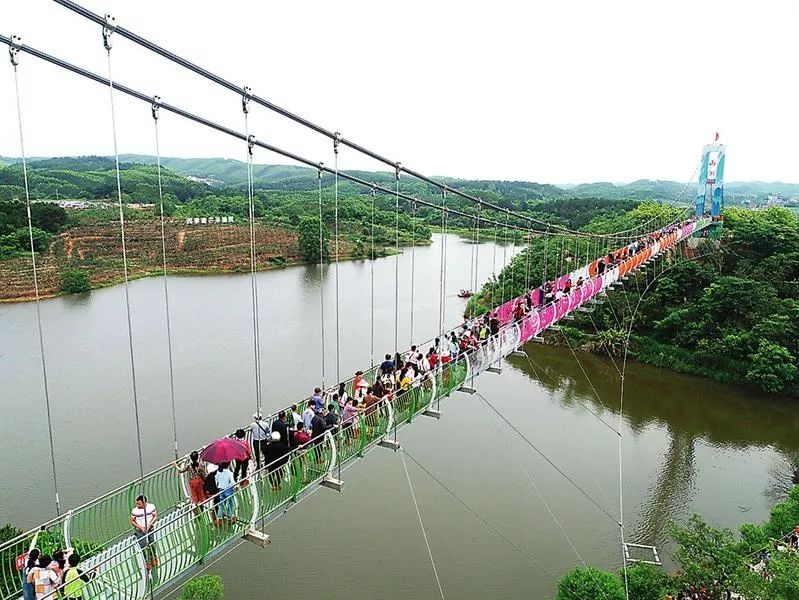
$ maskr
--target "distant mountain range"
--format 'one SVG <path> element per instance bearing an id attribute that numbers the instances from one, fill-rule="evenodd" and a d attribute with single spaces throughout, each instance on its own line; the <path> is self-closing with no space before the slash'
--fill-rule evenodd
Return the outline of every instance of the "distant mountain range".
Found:
<path id="1" fill-rule="evenodd" d="M 686 187 L 684 183 L 659 180 L 640 180 L 625 184 L 602 182 L 558 186 L 554 185 L 520 181 L 468 180 L 440 177 L 442 181 L 453 187 L 478 191 L 490 191 L 508 200 L 525 199 L 590 198 L 672 200 L 682 192 L 684 201 L 688 202 L 694 197 L 695 183 Z M 246 162 L 222 158 L 182 158 L 162 157 L 161 162 L 164 167 L 180 175 L 199 180 L 208 185 L 223 187 L 245 185 L 247 180 Z M 316 171 L 307 167 L 259 164 L 254 166 L 254 175 L 257 187 L 266 189 L 274 187 L 285 190 L 307 190 L 316 187 Z M 763 200 L 769 195 L 780 195 L 786 198 L 799 197 L 799 184 L 751 181 L 747 182 L 729 182 L 725 185 L 727 202 L 736 204 L 745 201 Z M 393 181 L 393 172 L 358 172 L 348 171 L 366 180 L 384 184 Z M 156 158 L 150 155 L 124 154 L 120 156 L 122 162 L 155 165 Z M 18 158 L 0 157 L 0 166 L 19 162 Z M 40 159 L 30 158 L 33 167 Z"/>

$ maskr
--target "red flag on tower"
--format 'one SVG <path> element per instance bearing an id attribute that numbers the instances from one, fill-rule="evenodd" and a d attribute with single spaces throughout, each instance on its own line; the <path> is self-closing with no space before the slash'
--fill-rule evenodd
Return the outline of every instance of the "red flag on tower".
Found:
<path id="1" fill-rule="evenodd" d="M 719 139 L 719 134 L 718 130 L 715 134 L 715 141 L 717 142 Z"/>

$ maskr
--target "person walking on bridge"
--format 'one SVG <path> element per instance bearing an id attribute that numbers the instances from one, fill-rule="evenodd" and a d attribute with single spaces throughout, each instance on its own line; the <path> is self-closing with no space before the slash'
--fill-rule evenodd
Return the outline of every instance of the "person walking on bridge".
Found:
<path id="1" fill-rule="evenodd" d="M 153 503 L 149 503 L 146 496 L 140 494 L 135 501 L 135 505 L 131 512 L 130 521 L 134 528 L 134 535 L 140 547 L 144 552 L 147 559 L 146 568 L 152 568 L 158 564 L 158 560 L 153 547 L 154 540 L 153 533 L 154 524 L 158 518 L 156 507 Z"/>
<path id="2" fill-rule="evenodd" d="M 177 469 L 179 473 L 188 473 L 190 491 L 192 502 L 195 506 L 199 506 L 206 498 L 204 487 L 204 481 L 207 473 L 205 468 L 199 459 L 199 453 L 196 451 L 192 451 L 185 466 L 181 468 L 176 462 L 173 463 Z"/>
<path id="3" fill-rule="evenodd" d="M 46 598 L 53 598 L 56 588 L 61 582 L 57 575 L 49 566 L 53 559 L 48 555 L 40 555 L 39 560 L 39 566 L 31 568 L 27 576 L 27 582 L 34 586 L 36 600 L 43 600 Z"/>
<path id="4" fill-rule="evenodd" d="M 81 559 L 77 553 L 72 553 L 68 559 L 68 566 L 64 573 L 64 585 L 62 592 L 64 596 L 64 600 L 84 600 L 84 590 L 85 584 L 89 583 L 95 573 L 87 574 L 77 567 Z"/>
<path id="5" fill-rule="evenodd" d="M 261 457 L 265 455 L 265 450 L 267 442 L 269 438 L 269 430 L 268 426 L 264 424 L 260 413 L 253 414 L 253 421 L 250 425 L 251 436 L 253 451 L 256 461 L 256 468 L 261 469 Z"/>

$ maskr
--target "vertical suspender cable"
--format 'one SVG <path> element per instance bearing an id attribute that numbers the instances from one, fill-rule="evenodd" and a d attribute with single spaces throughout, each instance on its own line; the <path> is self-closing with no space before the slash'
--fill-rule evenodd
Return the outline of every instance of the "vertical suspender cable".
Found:
<path id="1" fill-rule="evenodd" d="M 370 367 L 374 367 L 374 360 L 375 354 L 374 343 L 375 321 L 375 298 L 374 273 L 375 251 L 374 231 L 375 217 L 375 201 L 377 192 L 374 186 L 371 192 L 371 215 L 370 236 L 371 246 L 370 277 L 370 296 L 371 294 L 370 312 L 371 316 L 370 321 Z"/>
<path id="2" fill-rule="evenodd" d="M 508 223 L 509 215 L 506 214 L 506 225 L 504 229 L 503 236 L 503 272 L 506 273 L 505 269 L 507 265 L 507 243 Z M 504 277 L 502 282 L 501 299 L 501 304 L 504 304 L 505 300 L 505 281 L 508 277 Z M 511 286 L 510 294 L 513 295 L 513 291 Z M 511 275 L 512 278 L 512 272 Z"/>
<path id="3" fill-rule="evenodd" d="M 412 212 L 411 223 L 412 233 L 411 256 L 411 276 L 410 299 L 410 341 L 409 346 L 412 346 L 414 341 L 414 311 L 415 289 L 415 239 L 416 217 L 417 204 L 415 198 L 412 202 Z"/>
<path id="4" fill-rule="evenodd" d="M 475 248 L 475 285 L 474 290 L 476 294 L 479 284 L 479 249 L 481 228 L 480 225 L 481 221 L 480 217 L 482 206 L 481 204 L 478 205 L 477 214 L 476 241 Z"/>
<path id="5" fill-rule="evenodd" d="M 144 472 L 142 450 L 142 440 L 137 390 L 131 314 L 129 291 L 129 284 L 124 214 L 122 197 L 118 147 L 116 131 L 114 99 L 114 86 L 112 72 L 111 50 L 112 46 L 111 37 L 115 27 L 113 17 L 106 15 L 106 24 L 103 29 L 103 39 L 107 54 L 110 106 L 113 141 L 118 207 L 119 211 L 123 262 L 124 290 L 127 324 L 128 344 L 132 385 L 132 390 L 137 439 L 137 443 L 141 488 L 140 494 L 145 495 L 144 482 Z"/>
<path id="6" fill-rule="evenodd" d="M 325 257 L 323 231 L 324 230 L 323 217 L 322 183 L 323 163 L 319 163 L 319 167 L 317 175 L 318 183 L 318 200 L 319 222 L 319 242 L 320 292 L 321 342 L 321 381 L 322 389 L 326 389 L 325 384 L 325 300 L 324 296 L 325 288 L 324 281 L 325 283 Z"/>
<path id="7" fill-rule="evenodd" d="M 499 230 L 495 225 L 494 234 L 494 245 L 492 259 L 492 277 L 496 282 L 496 268 L 497 250 L 498 244 Z"/>
<path id="8" fill-rule="evenodd" d="M 398 304 L 399 288 L 399 183 L 400 179 L 401 163 L 397 163 L 395 170 L 396 193 L 395 196 L 395 298 L 394 347 L 395 355 L 399 352 L 398 337 L 398 320 L 399 308 Z"/>
<path id="9" fill-rule="evenodd" d="M 255 385 L 256 413 L 260 413 L 262 404 L 261 399 L 261 371 L 260 348 L 259 312 L 257 277 L 257 265 L 254 197 L 254 186 L 252 160 L 253 148 L 255 144 L 255 136 L 249 133 L 249 127 L 248 116 L 251 91 L 249 87 L 245 87 L 242 96 L 242 108 L 244 116 L 247 151 L 248 204 L 249 214 L 250 252 L 251 295 L 253 330 L 254 368 Z"/>
<path id="10" fill-rule="evenodd" d="M 335 303 L 336 317 L 335 321 L 336 325 L 336 381 L 341 382 L 340 369 L 340 310 L 339 301 L 340 297 L 339 288 L 339 238 L 338 201 L 338 158 L 340 134 L 336 132 L 334 140 L 334 200 L 335 204 L 334 213 L 335 241 Z"/>
<path id="11" fill-rule="evenodd" d="M 56 514 L 60 517 L 60 503 L 54 447 L 54 442 L 47 370 L 44 348 L 37 267 L 34 244 L 30 194 L 27 167 L 27 161 L 24 144 L 19 85 L 17 69 L 19 46 L 11 45 L 9 49 L 10 58 L 14 73 L 20 147 L 25 194 L 34 286 L 35 292 L 37 325 L 42 373 L 43 388 L 45 401 L 55 500 Z M 20 39 L 16 36 L 12 36 L 12 40 L 19 43 Z"/>
<path id="12" fill-rule="evenodd" d="M 167 271 L 165 232 L 165 220 L 160 151 L 159 130 L 158 126 L 160 97 L 155 96 L 151 109 L 154 124 L 158 189 L 160 208 L 160 222 L 163 278 L 168 357 L 169 374 L 174 448 L 175 459 L 179 459 L 176 417 L 176 410 L 174 376 L 171 331 L 171 326 Z"/>
<path id="13" fill-rule="evenodd" d="M 549 234 L 550 230 L 548 226 L 545 235 L 544 250 L 543 263 L 542 282 L 542 286 L 545 284 L 548 278 L 547 268 L 548 266 L 547 262 L 548 256 Z M 543 297 L 542 299 L 542 305 L 543 303 Z"/>
<path id="14" fill-rule="evenodd" d="M 470 274 L 469 272 L 470 279 L 469 283 L 470 291 L 476 292 L 474 277 L 474 250 L 476 246 L 477 215 L 475 215 L 473 219 L 472 236 L 472 242 L 470 250 Z M 473 314 L 474 310 L 473 305 L 473 300 L 469 299 L 467 304 L 470 308 L 469 315 Z"/>
<path id="15" fill-rule="evenodd" d="M 445 261 L 446 241 L 446 216 L 447 212 L 446 205 L 446 188 L 442 193 L 441 230 L 442 230 L 441 251 L 440 276 L 439 319 L 439 340 L 443 347 L 444 317 L 444 308 L 446 283 L 445 281 L 446 265 Z M 437 347 L 436 352 L 441 353 L 441 349 Z"/>
<path id="16" fill-rule="evenodd" d="M 533 240 L 532 228 L 530 228 L 527 235 L 526 260 L 525 288 L 528 292 L 531 288 L 530 269 Z"/>

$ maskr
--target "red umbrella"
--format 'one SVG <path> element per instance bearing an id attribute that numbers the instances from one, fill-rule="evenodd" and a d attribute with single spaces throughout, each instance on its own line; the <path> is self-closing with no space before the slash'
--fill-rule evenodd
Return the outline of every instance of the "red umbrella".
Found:
<path id="1" fill-rule="evenodd" d="M 231 438 L 221 438 L 211 443 L 203 449 L 200 455 L 200 459 L 208 463 L 218 464 L 235 460 L 246 460 L 250 455 L 250 450 L 249 446 L 245 441 Z"/>

